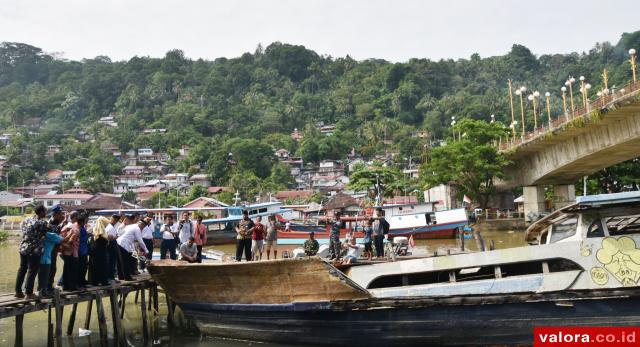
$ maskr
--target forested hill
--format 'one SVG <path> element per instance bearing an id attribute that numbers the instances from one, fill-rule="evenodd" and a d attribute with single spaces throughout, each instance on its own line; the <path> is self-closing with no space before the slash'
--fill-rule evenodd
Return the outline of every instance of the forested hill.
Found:
<path id="1" fill-rule="evenodd" d="M 537 56 L 524 46 L 515 44 L 507 55 L 482 58 L 476 54 L 467 59 L 433 61 L 419 57 L 400 64 L 374 59 L 357 61 L 349 57 L 322 56 L 304 47 L 276 42 L 236 58 L 219 58 L 212 60 L 191 60 L 179 50 L 168 51 L 163 58 L 134 57 L 127 61 L 113 61 L 104 55 L 80 61 L 63 60 L 27 44 L 6 42 L 0 45 L 0 127 L 6 131 L 29 130 L 34 134 L 23 136 L 11 147 L 2 150 L 12 164 L 20 164 L 24 173 L 54 167 L 77 169 L 89 165 L 81 158 L 89 158 L 95 175 L 117 173 L 119 166 L 107 158 L 101 158 L 97 144 L 111 142 L 122 150 L 145 147 L 175 155 L 182 144 L 188 144 L 193 149 L 188 159 L 173 165 L 185 171 L 194 164 L 205 164 L 215 183 L 223 183 L 230 175 L 224 161 L 227 152 L 248 153 L 255 163 L 239 163 L 240 167 L 264 178 L 270 175 L 272 149 L 284 147 L 303 156 L 308 161 L 343 158 L 353 149 L 366 158 L 390 149 L 417 156 L 422 149 L 419 138 L 408 136 L 415 130 L 429 130 L 436 139 L 446 137 L 451 116 L 489 120 L 491 113 L 508 126 L 511 120 L 506 79 L 513 79 L 515 85 L 553 94 L 554 109 L 560 111 L 559 89 L 569 75 L 586 77 L 596 90 L 600 89 L 602 69 L 609 69 L 610 85 L 622 85 L 630 80 L 628 48 L 640 49 L 640 31 L 622 35 L 618 43 L 598 43 L 589 52 Z M 338 124 L 333 136 L 321 136 L 313 125 L 319 121 Z M 97 124 L 97 120 L 112 113 L 116 115 L 118 128 L 108 128 Z M 51 160 L 44 156 L 48 144 L 62 144 L 63 150 Z M 79 131 L 85 131 L 95 139 L 95 143 L 74 142 Z M 300 144 L 292 140 L 289 133 L 299 128 L 306 138 Z M 167 134 L 143 134 L 145 128 L 167 128 Z"/>

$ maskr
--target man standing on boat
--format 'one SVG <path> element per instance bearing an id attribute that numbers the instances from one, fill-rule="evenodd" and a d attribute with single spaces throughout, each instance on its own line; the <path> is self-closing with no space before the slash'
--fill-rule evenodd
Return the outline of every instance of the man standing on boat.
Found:
<path id="1" fill-rule="evenodd" d="M 189 213 L 187 212 L 183 212 L 182 215 L 182 219 L 179 223 L 178 229 L 179 235 L 180 244 L 183 244 L 188 242 L 190 237 L 194 237 L 194 234 L 193 225 L 189 219 Z"/>
<path id="2" fill-rule="evenodd" d="M 317 240 L 315 240 L 314 235 L 315 237 L 315 233 L 313 231 L 309 233 L 309 239 L 305 241 L 305 242 L 303 246 L 305 252 L 307 256 L 315 256 L 317 253 L 319 248 L 319 244 Z"/>
<path id="3" fill-rule="evenodd" d="M 384 212 L 382 209 L 378 208 L 374 217 L 373 228 L 374 241 L 376 252 L 376 257 L 379 258 L 384 257 L 384 241 L 385 235 L 387 235 L 389 231 L 389 224 L 386 220 L 384 216 Z"/>
<path id="4" fill-rule="evenodd" d="M 202 223 L 203 219 L 203 215 L 198 215 L 196 218 L 196 223 L 194 227 L 195 235 L 194 240 L 195 238 L 195 243 L 197 247 L 197 262 L 200 263 L 202 262 L 202 250 L 204 245 L 206 245 L 207 239 L 207 226 Z"/>
<path id="5" fill-rule="evenodd" d="M 246 261 L 251 261 L 252 257 L 251 251 L 252 235 L 255 225 L 253 221 L 249 218 L 249 214 L 247 210 L 243 210 L 243 219 L 237 224 L 235 228 L 237 233 L 236 261 L 241 261 L 243 253 L 244 252 Z"/>
<path id="6" fill-rule="evenodd" d="M 341 249 L 340 234 L 340 230 L 343 226 L 343 222 L 341 220 L 341 212 L 337 210 L 334 214 L 334 218 L 331 224 L 331 230 L 330 234 L 329 245 L 330 259 L 335 259 L 339 260 L 340 258 Z"/>

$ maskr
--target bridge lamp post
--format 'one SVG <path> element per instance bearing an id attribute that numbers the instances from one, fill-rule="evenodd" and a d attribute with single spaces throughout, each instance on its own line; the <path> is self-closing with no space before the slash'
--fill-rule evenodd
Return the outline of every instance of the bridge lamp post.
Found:
<path id="1" fill-rule="evenodd" d="M 588 112 L 588 101 L 589 103 L 588 96 L 588 92 L 591 88 L 591 85 L 588 83 L 586 83 L 584 87 L 585 91 L 584 92 L 585 104 L 585 108 Z"/>
<path id="2" fill-rule="evenodd" d="M 580 91 L 582 94 L 583 104 L 583 106 L 586 110 L 586 106 L 585 89 L 585 78 L 584 76 L 580 76 L 579 79 L 581 84 Z"/>
<path id="3" fill-rule="evenodd" d="M 512 140 L 515 144 L 515 129 L 517 125 L 518 122 L 514 120 L 511 124 L 510 127 L 512 131 Z"/>
<path id="4" fill-rule="evenodd" d="M 636 80 L 636 51 L 634 48 L 630 48 L 628 52 L 630 56 L 630 60 L 632 71 L 633 81 L 635 84 Z"/>
<path id="5" fill-rule="evenodd" d="M 566 93 L 567 89 L 564 85 L 562 88 L 561 86 L 563 105 L 563 111 L 567 121 L 569 120 L 568 111 L 567 113 L 566 97 Z"/>
<path id="6" fill-rule="evenodd" d="M 493 113 L 490 117 L 491 119 L 490 123 L 494 123 L 495 121 L 495 116 Z"/>
<path id="7" fill-rule="evenodd" d="M 551 122 L 550 103 L 550 98 L 551 94 L 548 92 L 545 93 L 546 101 L 546 105 L 548 117 L 548 122 L 549 130 L 550 130 L 552 126 Z"/>
<path id="8" fill-rule="evenodd" d="M 452 129 L 453 142 L 454 141 L 456 140 L 455 135 L 455 128 L 454 128 L 456 123 L 455 118 L 456 117 L 451 117 L 452 119 L 451 125 Z"/>
<path id="9" fill-rule="evenodd" d="M 525 90 L 526 92 L 526 87 L 523 86 L 516 90 L 516 96 L 517 94 L 520 98 L 521 114 L 522 130 L 522 137 L 524 140 L 525 134 L 525 129 L 524 112 L 524 108 L 523 97 Z"/>
<path id="10" fill-rule="evenodd" d="M 571 110 L 571 114 L 572 118 L 574 116 L 575 108 L 573 98 L 573 91 L 572 86 L 575 82 L 575 78 L 571 77 L 565 82 L 565 87 L 566 85 L 569 89 L 570 99 Z"/>
<path id="11" fill-rule="evenodd" d="M 534 133 L 537 129 L 537 99 L 539 98 L 540 94 L 538 91 L 534 91 L 533 93 L 528 96 L 528 100 L 531 101 L 532 101 L 533 112 L 534 116 Z"/>

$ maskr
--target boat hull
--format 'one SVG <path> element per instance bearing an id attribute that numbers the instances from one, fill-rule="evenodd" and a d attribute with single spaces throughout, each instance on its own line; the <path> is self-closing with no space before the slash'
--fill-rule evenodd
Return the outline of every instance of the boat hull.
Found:
<path id="1" fill-rule="evenodd" d="M 416 308 L 416 300 L 401 302 L 388 301 L 370 302 L 370 306 L 364 307 L 356 302 L 336 305 L 324 302 L 283 305 L 223 305 L 196 303 L 184 303 L 180 305 L 186 316 L 193 319 L 200 330 L 209 335 L 235 339 L 305 345 L 394 346 L 461 345 L 508 344 L 531 344 L 533 340 L 533 328 L 540 326 L 637 326 L 640 322 L 640 312 L 636 309 L 640 303 L 640 297 L 615 296 L 607 298 L 596 298 L 571 301 L 540 298 L 529 302 L 504 302 L 504 297 L 493 303 L 491 298 L 483 298 L 488 303 L 465 304 L 461 301 L 455 304 L 431 304 Z M 470 303 L 473 298 L 466 297 Z"/>

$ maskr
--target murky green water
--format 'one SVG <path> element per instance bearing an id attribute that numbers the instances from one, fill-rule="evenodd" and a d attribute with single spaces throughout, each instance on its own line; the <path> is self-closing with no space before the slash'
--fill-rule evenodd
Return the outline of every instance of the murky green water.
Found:
<path id="1" fill-rule="evenodd" d="M 214 346 L 235 347 L 250 346 L 258 344 L 253 342 L 226 340 L 202 336 L 185 321 L 178 310 L 177 317 L 180 321 L 181 325 L 170 330 L 167 324 L 165 300 L 161 293 L 160 301 L 160 312 L 158 316 L 149 315 L 155 340 L 148 342 L 148 346 Z M 0 293 L 12 293 L 19 261 L 16 241 L 7 241 L 0 245 Z M 84 326 L 86 309 L 86 304 L 79 304 L 73 336 L 64 336 L 63 341 L 65 346 L 75 347 L 96 346 L 100 345 L 97 315 L 95 311 L 95 304 L 90 326 L 91 335 L 80 337 L 77 329 Z M 24 321 L 24 346 L 47 346 L 47 313 L 43 311 L 26 315 Z M 131 346 L 146 346 L 143 340 L 142 331 L 140 305 L 134 303 L 134 296 L 129 294 L 123 324 L 125 328 L 127 340 Z M 492 239 L 496 249 L 524 246 L 524 232 L 483 232 L 482 234 L 488 246 Z M 417 253 L 430 252 L 458 246 L 456 240 L 417 240 Z M 15 318 L 0 319 L 0 346 L 13 346 L 14 340 Z M 105 307 L 110 341 L 113 343 L 113 329 L 111 323 L 108 298 L 102 302 Z M 213 248 L 231 254 L 235 252 L 235 245 L 214 246 Z M 67 306 L 64 311 L 64 333 L 70 314 L 71 306 Z M 476 242 L 472 239 L 467 239 L 466 246 L 472 250 L 476 250 Z M 279 254 L 285 250 L 293 250 L 297 246 L 279 246 Z M 259 346 L 276 347 L 281 345 L 260 343 Z"/>

